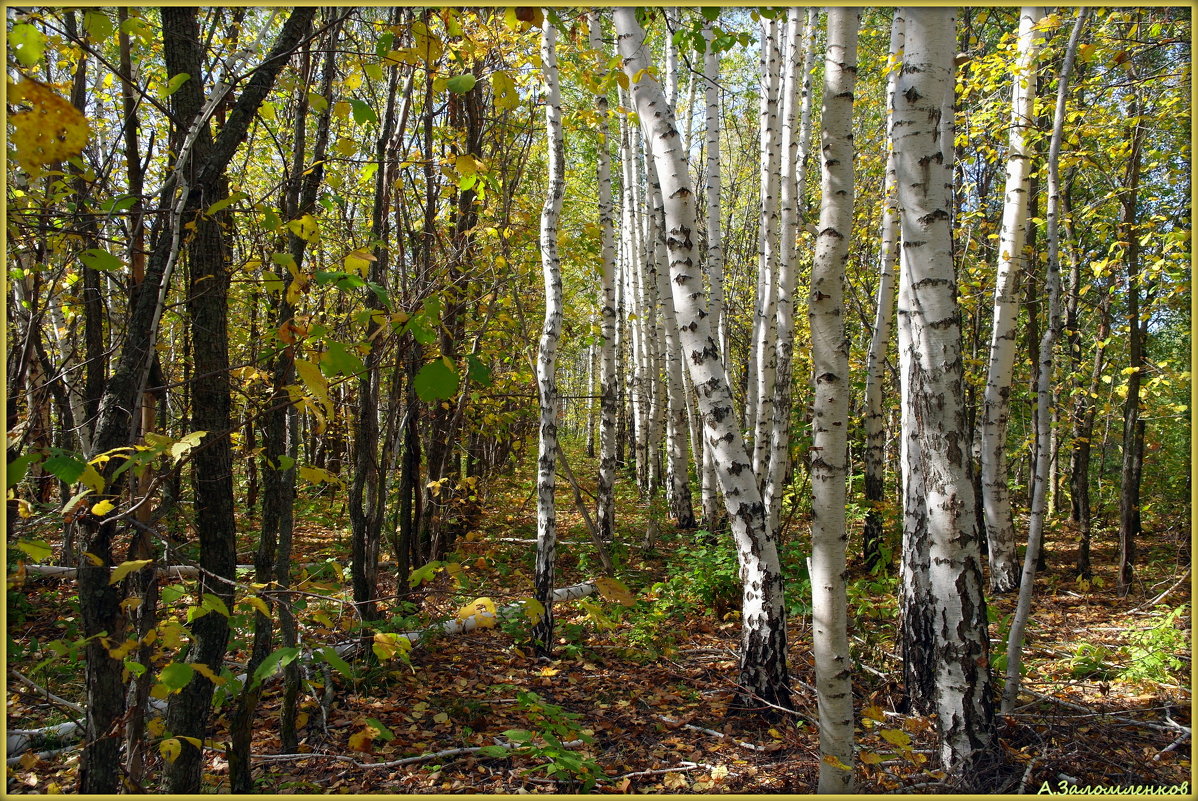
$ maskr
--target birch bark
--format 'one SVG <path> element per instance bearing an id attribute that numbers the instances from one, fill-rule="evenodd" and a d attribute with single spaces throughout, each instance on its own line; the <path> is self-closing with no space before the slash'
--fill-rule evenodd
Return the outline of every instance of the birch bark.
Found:
<path id="1" fill-rule="evenodd" d="M 1052 393 L 1051 380 L 1053 364 L 1053 350 L 1060 326 L 1060 271 L 1059 238 L 1060 200 L 1059 164 L 1069 83 L 1081 35 L 1090 9 L 1082 8 L 1079 12 L 1064 55 L 1058 82 L 1058 90 L 1047 163 L 1048 204 L 1046 218 L 1048 246 L 1048 274 L 1049 304 L 1047 325 L 1039 345 L 1040 370 L 1037 381 L 1038 443 L 1028 539 L 1018 601 L 1008 636 L 1006 680 L 1002 700 L 1002 712 L 1007 715 L 1013 710 L 1020 684 L 1022 647 L 1025 627 L 1031 611 L 1032 594 L 1045 519 L 1051 451 L 1050 442 L 1052 426 L 1049 411 Z"/>
<path id="2" fill-rule="evenodd" d="M 879 257 L 879 280 L 874 325 L 867 358 L 865 400 L 865 440 L 864 489 L 867 508 L 863 539 L 863 550 L 867 568 L 874 569 L 882 560 L 883 522 L 879 505 L 884 501 L 885 457 L 885 437 L 883 389 L 886 357 L 894 325 L 895 269 L 898 259 L 898 241 L 899 219 L 896 201 L 893 111 L 894 98 L 901 62 L 905 25 L 901 9 L 896 9 L 892 26 L 889 50 L 887 88 L 887 158 L 882 197 L 882 221 Z"/>
<path id="3" fill-rule="evenodd" d="M 605 93 L 597 93 L 595 97 L 596 110 L 599 117 L 597 169 L 598 204 L 600 235 L 601 278 L 603 295 L 601 314 L 600 387 L 600 445 L 597 490 L 597 526 L 600 539 L 611 540 L 614 530 L 614 488 L 616 461 L 618 402 L 618 377 L 616 362 L 617 327 L 616 270 L 616 251 L 609 146 L 608 100 Z M 606 63 L 601 35 L 601 21 L 598 13 L 593 11 L 588 16 L 589 42 L 597 61 L 597 69 L 602 69 Z"/>
<path id="4" fill-rule="evenodd" d="M 781 184 L 781 213 L 779 233 L 779 269 L 776 289 L 774 356 L 776 370 L 768 445 L 769 456 L 765 463 L 763 497 L 769 530 L 777 534 L 779 528 L 783 487 L 789 467 L 791 403 L 790 399 L 794 328 L 795 246 L 811 131 L 811 92 L 810 67 L 813 56 L 817 9 L 809 8 L 806 13 L 806 24 L 801 24 L 801 11 L 792 7 L 788 11 L 786 60 L 787 68 L 782 92 L 783 112 L 782 133 L 783 151 Z"/>
<path id="5" fill-rule="evenodd" d="M 555 50 L 556 30 L 547 20 L 542 31 L 541 57 L 546 84 L 546 120 L 549 161 L 549 184 L 541 218 L 540 243 L 546 306 L 538 356 L 537 370 L 540 393 L 540 425 L 537 490 L 538 496 L 538 527 L 535 584 L 535 597 L 543 607 L 543 613 L 533 630 L 533 643 L 538 655 L 551 656 L 553 641 L 553 589 L 556 543 L 556 520 L 554 495 L 557 451 L 557 412 L 556 353 L 562 318 L 562 280 L 557 243 L 558 225 L 564 193 L 564 153 L 559 80 Z"/>
<path id="6" fill-rule="evenodd" d="M 659 83 L 648 74 L 649 61 L 644 45 L 644 35 L 632 8 L 621 7 L 614 10 L 619 51 L 625 71 L 632 83 L 632 96 L 661 180 L 672 293 L 678 317 L 679 333 L 704 420 L 706 438 L 715 455 L 716 466 L 738 552 L 743 591 L 739 705 L 751 708 L 790 707 L 789 677 L 787 671 L 783 582 L 774 538 L 766 530 L 762 501 L 733 409 L 728 379 L 708 318 L 699 265 L 694 197 L 673 114 Z"/>
<path id="7" fill-rule="evenodd" d="M 931 706 L 937 714 L 943 764 L 956 780 L 968 786 L 976 779 L 976 772 L 997 746 L 988 659 L 988 638 L 979 544 L 972 514 L 973 492 L 965 474 L 966 436 L 962 398 L 963 366 L 950 226 L 951 186 L 940 135 L 945 95 L 953 90 L 954 18 L 952 9 L 908 8 L 904 62 L 895 97 L 894 123 L 897 178 L 903 247 L 901 324 L 907 329 L 902 373 L 905 386 L 906 437 L 916 445 L 907 456 L 917 463 L 917 481 L 907 483 L 906 514 L 916 529 L 905 533 L 906 546 L 912 550 L 912 565 L 927 577 L 914 594 L 927 635 L 931 681 L 925 675 L 918 689 L 932 688 Z"/>
<path id="8" fill-rule="evenodd" d="M 1045 15 L 1041 7 L 1023 7 L 1020 16 L 1017 60 L 1013 67 L 1012 109 L 1005 193 L 993 311 L 993 326 L 983 408 L 981 469 L 992 591 L 1002 593 L 1015 589 L 1019 581 L 1006 461 L 1006 433 L 1010 410 L 1009 399 L 1014 365 L 1018 308 L 1016 288 L 1019 273 L 1026 261 L 1027 231 L 1032 150 L 1028 142 L 1028 134 L 1033 126 L 1036 85 L 1036 61 L 1042 40 L 1035 26 Z"/>
<path id="9" fill-rule="evenodd" d="M 808 304 L 812 346 L 814 401 L 811 471 L 812 490 L 811 567 L 813 638 L 819 718 L 821 759 L 818 789 L 820 793 L 851 793 L 853 786 L 853 709 L 845 579 L 847 535 L 846 518 L 847 438 L 849 395 L 849 347 L 844 324 L 844 282 L 853 218 L 854 187 L 852 119 L 860 12 L 856 9 L 836 7 L 827 10 L 827 48 L 824 71 L 821 209 Z M 793 22 L 798 20 L 797 9 L 791 9 Z"/>

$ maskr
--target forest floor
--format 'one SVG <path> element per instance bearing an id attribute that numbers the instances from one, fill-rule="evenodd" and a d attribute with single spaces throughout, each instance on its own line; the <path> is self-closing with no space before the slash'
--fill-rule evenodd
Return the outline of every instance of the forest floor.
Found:
<path id="1" fill-rule="evenodd" d="M 814 793 L 819 763 L 809 609 L 803 599 L 803 533 L 782 549 L 791 563 L 789 653 L 796 714 L 775 723 L 726 714 L 734 696 L 739 629 L 732 550 L 661 523 L 654 549 L 641 548 L 649 510 L 623 485 L 618 510 L 617 574 L 636 599 L 631 607 L 600 596 L 557 604 L 558 659 L 538 661 L 523 644 L 528 632 L 523 619 L 459 635 L 429 638 L 403 658 L 372 664 L 359 656 L 352 679 L 330 670 L 310 672 L 311 692 L 301 702 L 301 754 L 278 760 L 279 687 L 267 688 L 255 726 L 256 776 L 261 793 L 570 793 L 593 786 L 592 792 Z M 1079 581 L 1072 571 L 1075 546 L 1059 529 L 1051 533 L 1025 652 L 1025 695 L 1015 714 L 999 718 L 1005 766 L 995 773 L 992 792 L 1032 792 L 1064 782 L 1091 787 L 1174 786 L 1191 779 L 1190 742 L 1179 726 L 1191 726 L 1189 524 L 1179 519 L 1173 528 L 1151 531 L 1141 544 L 1140 580 L 1126 599 L 1114 592 L 1114 548 L 1106 534 L 1095 538 L 1093 582 Z M 948 792 L 937 766 L 934 720 L 901 713 L 902 673 L 894 642 L 897 614 L 894 579 L 867 575 L 857 562 L 850 571 L 855 705 L 858 716 L 857 792 Z M 444 619 L 482 595 L 500 606 L 530 596 L 536 515 L 530 475 L 496 480 L 477 501 L 478 509 L 449 564 L 419 587 L 422 621 Z M 81 669 L 66 657 L 34 667 L 53 654 L 48 644 L 73 632 L 72 582 L 32 579 L 9 591 L 9 664 L 64 698 L 82 698 Z M 315 499 L 300 517 L 296 561 L 348 565 L 348 528 L 339 499 Z M 335 598 L 344 589 L 334 570 L 308 572 L 309 604 L 299 612 L 304 644 L 318 647 L 346 641 L 351 621 Z M 565 481 L 559 480 L 558 588 L 596 577 L 600 570 Z M 67 792 L 74 786 L 78 749 L 43 758 L 30 754 L 8 769 L 8 792 Z M 10 677 L 7 710 L 9 728 L 43 726 L 66 718 Z M 220 747 L 211 749 L 204 774 L 207 792 L 228 792 L 228 764 Z M 1005 652 L 1005 632 L 1014 597 L 992 600 L 992 657 Z M 410 631 L 418 618 L 392 616 L 386 630 Z M 501 756 L 470 750 L 506 742 L 518 746 Z M 227 722 L 219 715 L 211 740 L 218 746 L 227 740 Z M 590 462 L 574 451 L 575 473 L 590 475 Z M 244 632 L 230 659 L 244 660 Z M 256 521 L 244 520 L 247 546 Z"/>

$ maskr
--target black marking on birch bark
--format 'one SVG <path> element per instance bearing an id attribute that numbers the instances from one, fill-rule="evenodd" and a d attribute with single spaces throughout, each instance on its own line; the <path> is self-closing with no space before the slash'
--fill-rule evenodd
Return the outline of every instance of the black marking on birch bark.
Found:
<path id="1" fill-rule="evenodd" d="M 821 231 L 820 232 L 820 236 L 830 236 L 839 239 L 845 239 L 844 235 L 834 228 L 828 227 Z M 829 162 L 830 166 L 835 162 Z"/>
<path id="2" fill-rule="evenodd" d="M 948 212 L 942 209 L 936 209 L 928 214 L 918 218 L 919 224 L 924 227 L 929 227 L 938 220 L 947 220 L 951 218 Z"/>
<path id="3" fill-rule="evenodd" d="M 904 93 L 904 97 L 909 103 L 914 104 L 922 97 L 916 87 L 912 86 L 907 89 Z M 904 72 L 918 72 L 919 70 L 913 67 L 906 67 L 902 68 Z"/>

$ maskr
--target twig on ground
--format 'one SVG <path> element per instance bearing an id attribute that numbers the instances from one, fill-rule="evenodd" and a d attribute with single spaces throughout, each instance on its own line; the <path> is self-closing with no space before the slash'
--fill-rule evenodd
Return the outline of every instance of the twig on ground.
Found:
<path id="1" fill-rule="evenodd" d="M 695 763 L 687 761 L 682 761 L 677 767 L 647 770 L 631 772 L 609 777 L 608 780 L 617 780 L 635 777 L 666 774 L 676 772 L 685 772 L 701 768 L 712 769 L 714 766 L 701 763 Z"/>
<path id="2" fill-rule="evenodd" d="M 398 759 L 386 762 L 361 762 L 351 757 L 339 754 L 319 753 L 271 754 L 258 754 L 251 757 L 254 761 L 269 762 L 302 761 L 308 759 L 327 759 L 347 763 L 363 769 L 391 768 L 441 759 L 445 759 L 478 753 L 484 746 L 456 748 Z M 517 743 L 496 741 L 495 745 L 511 750 L 519 748 Z M 565 747 L 576 747 L 583 744 L 582 739 L 561 743 Z"/>
<path id="3" fill-rule="evenodd" d="M 28 687 L 57 705 L 61 706 L 73 711 L 78 714 L 84 714 L 84 708 L 80 705 L 62 698 L 54 694 L 37 684 L 27 677 L 15 669 L 10 669 L 10 674 Z"/>
<path id="4" fill-rule="evenodd" d="M 738 740 L 727 734 L 711 729 L 701 727 L 676 720 L 664 715 L 658 715 L 659 718 L 671 726 L 681 726 L 687 729 L 710 735 L 722 739 L 728 739 L 739 747 L 749 750 L 760 752 L 765 752 L 769 750 L 762 746 Z"/>

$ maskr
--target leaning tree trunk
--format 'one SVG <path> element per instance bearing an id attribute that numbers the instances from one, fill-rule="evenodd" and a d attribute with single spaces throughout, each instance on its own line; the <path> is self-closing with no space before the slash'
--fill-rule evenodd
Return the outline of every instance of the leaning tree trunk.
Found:
<path id="1" fill-rule="evenodd" d="M 966 437 L 962 399 L 963 366 L 950 225 L 952 196 L 951 165 L 945 163 L 940 124 L 945 97 L 953 87 L 954 21 L 952 9 L 910 8 L 906 10 L 905 64 L 895 96 L 894 122 L 898 193 L 903 246 L 902 273 L 906 304 L 898 310 L 909 341 L 902 370 L 910 413 L 903 436 L 917 442 L 918 486 L 907 485 L 908 517 L 916 517 L 917 528 L 906 541 L 927 581 L 916 601 L 926 608 L 920 611 L 929 625 L 933 699 L 940 734 L 942 763 L 957 781 L 969 786 L 973 774 L 997 748 L 989 667 L 986 607 L 983 595 L 980 548 L 972 514 L 973 492 L 965 473 Z"/>
<path id="2" fill-rule="evenodd" d="M 853 714 L 845 575 L 848 532 L 846 524 L 847 437 L 850 384 L 848 343 L 844 322 L 844 280 L 853 220 L 854 184 L 853 104 L 860 12 L 854 8 L 828 8 L 823 107 L 821 211 L 808 302 L 812 347 L 814 401 L 811 464 L 812 502 L 811 567 L 813 638 L 819 718 L 821 759 L 818 789 L 820 793 L 851 793 L 853 789 Z"/>
<path id="3" fill-rule="evenodd" d="M 540 426 L 537 488 L 538 498 L 538 528 L 535 581 L 535 596 L 544 609 L 533 630 L 533 645 L 540 656 L 551 656 L 553 643 L 552 599 L 556 545 L 556 524 L 554 495 L 557 447 L 557 419 L 556 352 L 562 317 L 562 282 L 557 243 L 558 225 L 564 192 L 564 158 L 559 85 L 555 48 L 556 30 L 547 20 L 543 28 L 541 57 L 547 86 L 546 115 L 549 161 L 549 186 L 541 217 L 540 242 L 546 306 L 537 364 L 537 374 L 540 393 Z"/>
<path id="4" fill-rule="evenodd" d="M 1005 194 L 993 310 L 993 326 L 984 399 L 981 464 L 984 508 L 987 527 L 991 590 L 997 593 L 1009 592 L 1017 587 L 1019 579 L 1006 460 L 1006 438 L 1015 354 L 1018 305 L 1015 292 L 1019 274 L 1026 263 L 1027 232 L 1033 150 L 1027 136 L 1035 125 L 1036 59 L 1043 39 L 1035 27 L 1044 14 L 1040 7 L 1024 7 L 1020 14 L 1018 54 L 1013 70 L 1012 106 Z"/>
<path id="5" fill-rule="evenodd" d="M 865 416 L 864 489 L 866 509 L 863 538 L 863 553 L 867 569 L 873 570 L 883 563 L 882 546 L 885 535 L 881 505 L 885 502 L 885 423 L 883 389 L 886 356 L 894 325 L 895 266 L 898 260 L 898 242 L 899 220 L 896 202 L 894 139 L 892 111 L 901 61 L 905 25 L 901 9 L 896 9 L 891 31 L 887 87 L 887 157 L 882 196 L 882 220 L 879 257 L 879 279 L 875 317 L 866 366 Z"/>
<path id="6" fill-rule="evenodd" d="M 1006 678 L 1002 701 L 1002 714 L 1010 714 L 1013 710 L 1020 684 L 1022 647 L 1025 627 L 1031 611 L 1032 594 L 1046 513 L 1049 475 L 1051 420 L 1049 411 L 1052 393 L 1053 350 L 1060 325 L 1060 255 L 1059 240 L 1060 196 L 1059 163 L 1069 82 L 1081 34 L 1089 9 L 1081 8 L 1065 52 L 1058 82 L 1058 91 L 1047 163 L 1048 204 L 1046 218 L 1048 249 L 1048 280 L 1049 300 L 1046 328 L 1039 344 L 1039 371 L 1037 381 L 1037 450 L 1027 545 L 1018 601 L 1008 636 Z"/>
<path id="7" fill-rule="evenodd" d="M 614 9 L 618 44 L 624 70 L 631 80 L 633 100 L 657 168 L 665 206 L 666 234 L 672 291 L 682 345 L 704 419 L 707 443 L 712 449 L 738 553 L 743 592 L 739 704 L 760 709 L 763 704 L 790 708 L 790 694 L 786 655 L 785 609 L 782 578 L 775 541 L 766 528 L 761 498 L 731 402 L 731 388 L 706 312 L 699 263 L 694 197 L 684 155 L 679 148 L 674 116 L 660 85 L 650 74 L 643 33 L 632 8 Z"/>

